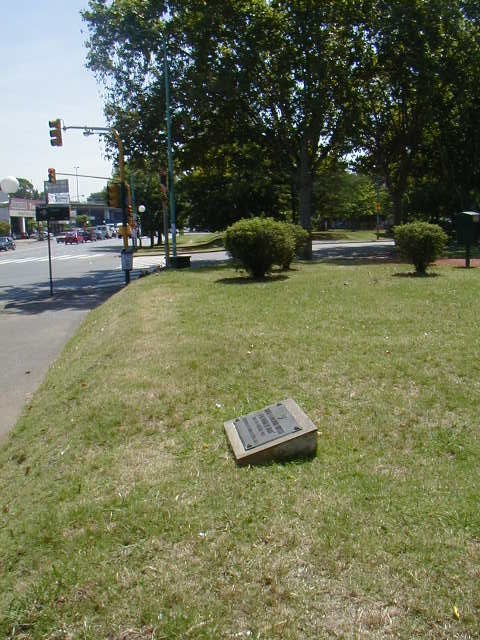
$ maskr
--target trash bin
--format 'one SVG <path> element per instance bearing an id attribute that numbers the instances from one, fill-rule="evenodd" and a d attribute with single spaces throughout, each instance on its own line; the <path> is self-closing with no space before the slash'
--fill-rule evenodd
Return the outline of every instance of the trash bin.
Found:
<path id="1" fill-rule="evenodd" d="M 471 245 L 477 242 L 479 238 L 480 222 L 480 213 L 468 211 L 460 212 L 456 217 L 456 225 L 457 243 L 465 245 Z"/>
<path id="2" fill-rule="evenodd" d="M 480 212 L 464 211 L 456 215 L 456 236 L 458 244 L 466 246 L 465 265 L 468 269 L 470 266 L 470 247 L 478 242 L 480 235 Z"/>

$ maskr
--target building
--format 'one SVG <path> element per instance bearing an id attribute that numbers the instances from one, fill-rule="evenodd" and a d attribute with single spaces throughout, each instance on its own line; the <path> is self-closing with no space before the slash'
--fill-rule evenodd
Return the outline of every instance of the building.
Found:
<path id="1" fill-rule="evenodd" d="M 41 200 L 32 200 L 10 197 L 10 204 L 0 207 L 0 220 L 4 220 L 9 222 L 12 234 L 18 237 L 26 235 L 31 231 L 32 227 L 36 222 L 35 213 L 36 206 L 46 204 Z M 70 213 L 71 211 L 70 224 L 75 225 L 76 217 L 82 215 L 87 215 L 92 226 L 108 223 L 118 224 L 122 222 L 122 213 L 121 209 L 111 208 L 102 203 L 70 203 Z M 61 228 L 56 228 L 52 231 L 61 231 Z M 61 227 L 57 223 L 56 227 Z"/>
<path id="2" fill-rule="evenodd" d="M 8 217 L 10 222 L 11 232 L 17 236 L 21 236 L 28 233 L 30 226 L 28 222 L 30 219 L 33 223 L 35 220 L 35 209 L 36 205 L 41 204 L 41 200 L 31 200 L 20 198 L 11 197 L 8 207 Z"/>

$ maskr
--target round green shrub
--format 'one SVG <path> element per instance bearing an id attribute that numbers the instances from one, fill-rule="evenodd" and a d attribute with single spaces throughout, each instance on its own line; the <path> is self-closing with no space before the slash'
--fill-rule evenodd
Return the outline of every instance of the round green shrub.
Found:
<path id="1" fill-rule="evenodd" d="M 258 218 L 243 219 L 230 226 L 225 232 L 225 248 L 234 259 L 240 262 L 249 273 L 257 278 L 264 277 L 271 269 L 274 264 L 279 265 L 290 264 L 293 258 L 295 249 L 295 242 L 286 225 L 271 218 Z"/>
<path id="2" fill-rule="evenodd" d="M 415 222 L 394 227 L 395 244 L 401 256 L 413 264 L 417 274 L 422 275 L 426 273 L 427 267 L 442 255 L 447 240 L 447 236 L 440 226 L 423 222 Z"/>
<path id="3" fill-rule="evenodd" d="M 306 245 L 309 241 L 310 237 L 308 232 L 304 228 L 297 224 L 289 223 L 283 223 L 287 230 L 289 234 L 294 240 L 295 245 L 294 250 L 295 255 L 299 256 L 303 255 Z M 290 265 L 293 259 L 293 254 L 291 259 L 282 264 L 282 268 L 286 270 L 290 268 Z"/>

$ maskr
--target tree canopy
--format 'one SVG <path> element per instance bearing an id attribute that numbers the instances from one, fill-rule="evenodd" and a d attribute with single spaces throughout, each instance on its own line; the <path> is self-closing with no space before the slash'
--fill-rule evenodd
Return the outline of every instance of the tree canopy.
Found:
<path id="1" fill-rule="evenodd" d="M 320 3 L 313 0 L 168 0 L 91 0 L 83 16 L 89 30 L 88 65 L 106 85 L 106 115 L 121 133 L 127 155 L 133 162 L 146 162 L 157 171 L 166 164 L 164 53 L 168 56 L 176 169 L 190 214 L 219 228 L 247 215 L 289 216 L 309 230 L 314 212 L 315 181 L 341 159 L 352 162 L 384 184 L 391 197 L 396 221 L 401 222 L 416 206 L 428 209 L 428 203 L 448 209 L 477 199 L 479 134 L 476 125 L 478 121 L 480 59 L 479 12 L 476 3 L 458 0 L 329 0 Z"/>
<path id="2" fill-rule="evenodd" d="M 28 179 L 24 178 L 17 178 L 19 185 L 19 189 L 15 192 L 14 197 L 28 199 L 39 199 L 39 193 Z"/>

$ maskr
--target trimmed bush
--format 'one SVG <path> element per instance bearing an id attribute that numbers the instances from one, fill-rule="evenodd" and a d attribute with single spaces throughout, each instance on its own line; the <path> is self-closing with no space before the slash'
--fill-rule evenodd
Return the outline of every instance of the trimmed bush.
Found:
<path id="1" fill-rule="evenodd" d="M 290 264 L 293 259 L 295 248 L 295 241 L 285 224 L 270 218 L 256 218 L 239 220 L 225 231 L 225 247 L 232 257 L 241 263 L 248 272 L 256 278 L 262 278 L 269 272 L 274 264 L 282 266 L 286 264 Z"/>
<path id="2" fill-rule="evenodd" d="M 6 236 L 10 235 L 10 225 L 8 222 L 4 221 L 0 221 L 0 236 Z"/>
<path id="3" fill-rule="evenodd" d="M 448 237 L 438 225 L 421 222 L 415 222 L 407 224 L 394 227 L 394 235 L 396 246 L 401 256 L 413 264 L 417 274 L 424 275 L 428 266 L 442 255 Z"/>
<path id="4" fill-rule="evenodd" d="M 294 240 L 295 243 L 294 252 L 296 256 L 300 256 L 304 254 L 305 247 L 309 241 L 310 237 L 308 232 L 304 228 L 299 225 L 291 223 L 282 223 L 286 227 L 289 234 Z M 283 269 L 288 270 L 293 259 L 293 255 L 291 259 L 282 264 Z"/>

